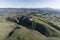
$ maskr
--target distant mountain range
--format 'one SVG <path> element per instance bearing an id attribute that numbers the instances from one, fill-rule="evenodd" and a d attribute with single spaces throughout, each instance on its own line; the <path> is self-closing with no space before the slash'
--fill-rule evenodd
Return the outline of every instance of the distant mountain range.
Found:
<path id="1" fill-rule="evenodd" d="M 9 11 L 13 10 L 11 11 L 15 11 L 26 12 L 36 12 L 47 13 L 50 15 L 51 15 L 51 14 L 59 17 L 60 13 L 60 9 L 56 9 L 50 8 L 0 8 L 0 14 L 1 12 L 1 11 L 5 11 L 5 12 Z"/>

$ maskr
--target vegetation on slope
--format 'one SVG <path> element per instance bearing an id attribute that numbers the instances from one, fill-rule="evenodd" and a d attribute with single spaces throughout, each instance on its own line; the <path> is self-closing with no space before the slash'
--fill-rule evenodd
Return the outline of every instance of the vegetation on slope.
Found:
<path id="1" fill-rule="evenodd" d="M 4 40 L 14 28 L 17 27 L 15 23 L 7 22 L 0 22 L 0 40 Z"/>
<path id="2" fill-rule="evenodd" d="M 60 36 L 60 27 L 59 23 L 60 24 L 58 19 L 57 21 L 58 18 L 51 16 L 50 16 L 47 14 L 33 14 L 32 17 L 33 21 L 29 20 L 30 19 L 29 15 L 27 16 L 28 15 L 24 16 L 23 15 L 21 16 L 19 15 L 18 17 L 18 15 L 10 17 L 10 15 L 7 19 L 6 17 L 7 20 L 6 20 L 3 18 L 4 19 L 0 18 L 0 40 L 59 40 Z M 13 13 L 13 15 L 14 15 L 14 14 Z M 31 16 L 31 15 L 30 14 L 30 16 Z"/>
<path id="3" fill-rule="evenodd" d="M 13 35 L 12 35 L 6 40 L 46 40 L 45 36 L 34 30 L 28 29 L 24 27 L 20 28 L 22 29 L 18 29 L 14 31 Z"/>
<path id="4" fill-rule="evenodd" d="M 59 38 L 60 37 L 59 34 L 60 36 L 60 31 L 55 28 L 54 28 L 53 24 L 51 27 L 50 23 L 49 25 L 47 20 L 45 21 L 44 19 L 43 21 L 39 18 L 41 17 L 38 17 L 34 16 L 34 21 L 44 26 L 48 32 L 49 32 L 50 36 L 55 36 L 53 35 L 57 36 L 57 34 Z M 42 16 L 43 16 L 43 15 L 42 14 Z M 42 19 L 43 19 L 43 18 L 42 17 Z M 49 22 L 50 22 L 50 21 L 49 20 Z M 57 27 L 58 27 L 58 26 L 57 25 Z M 54 32 L 55 32 L 55 33 L 54 34 Z"/>

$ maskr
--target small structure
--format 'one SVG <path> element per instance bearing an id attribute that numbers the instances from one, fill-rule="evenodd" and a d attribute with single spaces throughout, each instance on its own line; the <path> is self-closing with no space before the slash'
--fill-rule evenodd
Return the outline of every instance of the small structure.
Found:
<path id="1" fill-rule="evenodd" d="M 28 19 L 31 21 L 33 21 L 33 18 L 31 17 Z"/>

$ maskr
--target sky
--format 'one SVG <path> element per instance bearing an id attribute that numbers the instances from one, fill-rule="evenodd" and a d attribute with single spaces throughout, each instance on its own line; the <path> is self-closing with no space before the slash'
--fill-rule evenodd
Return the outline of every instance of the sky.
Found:
<path id="1" fill-rule="evenodd" d="M 60 9 L 60 0 L 0 0 L 0 8 L 51 8 Z"/>

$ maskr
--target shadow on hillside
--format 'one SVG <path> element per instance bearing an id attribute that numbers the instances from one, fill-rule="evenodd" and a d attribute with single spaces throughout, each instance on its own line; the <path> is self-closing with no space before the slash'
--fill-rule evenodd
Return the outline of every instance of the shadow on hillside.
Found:
<path id="1" fill-rule="evenodd" d="M 19 18 L 19 22 L 17 23 L 16 20 L 11 19 L 9 20 L 9 19 L 8 17 L 8 21 L 11 21 L 14 20 L 12 21 L 18 24 L 30 29 L 35 30 L 46 36 L 50 36 L 50 34 L 46 28 L 44 27 L 45 26 L 40 24 L 29 20 L 29 18 L 25 16 L 23 16 Z M 48 22 L 47 24 L 59 30 L 60 30 L 60 28 L 59 28 L 55 25 L 52 23 Z M 10 35 L 13 31 L 9 34 Z M 43 20 L 43 22 L 44 22 L 44 21 Z"/>
<path id="2" fill-rule="evenodd" d="M 54 23 L 48 22 L 49 25 L 55 28 L 60 31 L 60 28 L 56 25 L 52 24 Z"/>
<path id="3" fill-rule="evenodd" d="M 15 30 L 22 28 L 18 26 L 12 30 L 8 35 L 7 37 L 9 37 L 13 34 Z"/>
<path id="4" fill-rule="evenodd" d="M 60 27 L 59 27 L 56 25 L 50 22 L 45 22 L 44 20 L 38 19 L 40 20 L 51 26 L 60 31 Z"/>
<path id="5" fill-rule="evenodd" d="M 48 35 L 48 33 L 46 29 L 45 30 L 44 26 L 38 23 L 32 25 L 33 22 L 31 21 L 26 17 L 26 19 L 23 15 L 23 17 L 21 17 L 18 24 L 23 25 L 23 26 L 28 28 L 31 29 L 35 30 L 41 33 L 46 36 Z"/>

